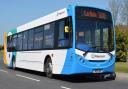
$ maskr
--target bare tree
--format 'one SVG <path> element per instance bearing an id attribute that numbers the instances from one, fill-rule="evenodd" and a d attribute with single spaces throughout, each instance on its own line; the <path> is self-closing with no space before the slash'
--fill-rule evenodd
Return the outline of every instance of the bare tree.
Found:
<path id="1" fill-rule="evenodd" d="M 109 3 L 110 10 L 111 10 L 114 22 L 115 25 L 121 22 L 120 21 L 119 19 L 120 17 L 120 12 L 122 4 L 121 5 L 122 1 L 123 0 L 110 0 Z"/>
<path id="2" fill-rule="evenodd" d="M 128 0 L 123 0 L 123 4 L 122 8 L 123 8 L 121 15 L 122 21 L 122 23 L 128 25 Z"/>

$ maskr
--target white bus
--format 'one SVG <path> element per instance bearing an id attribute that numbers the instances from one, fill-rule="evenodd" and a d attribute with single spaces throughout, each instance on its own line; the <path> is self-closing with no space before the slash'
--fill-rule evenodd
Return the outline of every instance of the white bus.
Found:
<path id="1" fill-rule="evenodd" d="M 25 69 L 38 71 L 45 72 L 47 77 L 52 77 L 53 74 L 61 74 L 65 75 L 80 74 L 93 74 L 106 75 L 106 74 L 115 79 L 114 64 L 115 66 L 115 32 L 113 28 L 113 23 L 111 13 L 108 11 L 96 8 L 83 6 L 78 6 L 70 5 L 68 7 L 58 11 L 25 24 L 17 27 L 17 28 L 11 30 L 4 35 L 4 61 L 7 66 L 13 68 L 13 69 L 17 68 L 21 68 Z"/>

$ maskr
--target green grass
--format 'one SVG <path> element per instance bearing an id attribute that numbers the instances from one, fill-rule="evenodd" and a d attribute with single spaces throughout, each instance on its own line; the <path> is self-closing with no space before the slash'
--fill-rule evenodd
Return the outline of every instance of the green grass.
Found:
<path id="1" fill-rule="evenodd" d="M 115 68 L 116 72 L 128 73 L 128 62 L 116 62 Z"/>

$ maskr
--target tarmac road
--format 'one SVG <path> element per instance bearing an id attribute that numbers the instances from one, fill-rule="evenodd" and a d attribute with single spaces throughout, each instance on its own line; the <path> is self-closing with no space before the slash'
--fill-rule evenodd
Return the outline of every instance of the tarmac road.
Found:
<path id="1" fill-rule="evenodd" d="M 128 89 L 128 75 L 126 74 L 117 73 L 118 75 L 116 79 L 117 80 L 110 81 L 106 81 L 94 79 L 88 79 L 84 77 L 80 77 L 76 76 L 77 77 L 65 76 L 56 76 L 52 79 L 50 79 L 44 76 L 44 74 L 40 72 L 31 71 L 20 69 L 15 70 L 9 69 L 8 68 L 4 66 L 2 58 L 0 58 L 0 89 Z M 124 77 L 125 76 L 127 77 Z"/>

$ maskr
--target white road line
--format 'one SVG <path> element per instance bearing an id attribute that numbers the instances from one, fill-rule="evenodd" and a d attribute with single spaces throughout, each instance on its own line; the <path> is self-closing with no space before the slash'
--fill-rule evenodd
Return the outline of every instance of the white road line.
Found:
<path id="1" fill-rule="evenodd" d="M 39 82 L 40 80 L 28 77 L 22 75 L 16 74 L 16 76 L 24 78 L 31 80 L 33 80 Z"/>
<path id="2" fill-rule="evenodd" d="M 6 71 L 1 69 L 0 71 L 4 72 L 5 73 L 9 73 Z"/>
<path id="3" fill-rule="evenodd" d="M 62 86 L 60 86 L 61 88 L 66 89 L 72 89 L 67 87 Z"/>

